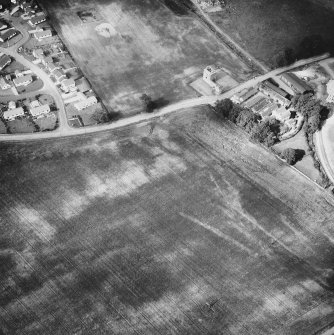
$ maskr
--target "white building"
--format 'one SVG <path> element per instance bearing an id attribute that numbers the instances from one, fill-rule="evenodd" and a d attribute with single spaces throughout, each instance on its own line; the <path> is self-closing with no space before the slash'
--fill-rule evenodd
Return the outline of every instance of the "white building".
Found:
<path id="1" fill-rule="evenodd" d="M 30 109 L 30 114 L 34 117 L 38 117 L 38 116 L 46 114 L 50 112 L 50 107 L 47 103 L 46 105 L 42 105 L 37 107 L 31 108 Z"/>
<path id="2" fill-rule="evenodd" d="M 31 76 L 32 75 L 26 75 L 21 77 L 15 78 L 13 80 L 14 84 L 16 87 L 25 86 L 26 86 L 32 82 L 33 80 Z"/>
<path id="3" fill-rule="evenodd" d="M 328 96 L 326 100 L 329 103 L 334 103 L 334 80 L 330 80 L 327 84 L 327 90 Z"/>
<path id="4" fill-rule="evenodd" d="M 74 82 L 73 78 L 69 78 L 71 79 L 66 79 L 61 82 L 61 87 L 65 92 L 74 91 L 76 89 L 75 84 L 75 80 Z"/>
<path id="5" fill-rule="evenodd" d="M 95 96 L 91 96 L 91 97 L 85 99 L 77 102 L 74 105 L 75 108 L 79 111 L 83 110 L 84 109 L 97 103 L 97 100 Z"/>
<path id="6" fill-rule="evenodd" d="M 5 120 L 13 120 L 17 117 L 22 116 L 24 116 L 24 111 L 22 107 L 18 107 L 20 108 L 11 109 L 4 112 L 3 116 Z"/>
<path id="7" fill-rule="evenodd" d="M 203 74 L 203 79 L 210 87 L 214 89 L 216 94 L 220 94 L 221 92 L 221 88 L 216 82 L 218 75 L 218 74 L 221 70 L 220 69 L 213 65 L 212 66 L 208 66 L 204 69 Z"/>
<path id="8" fill-rule="evenodd" d="M 16 102 L 14 101 L 9 101 L 8 105 L 8 109 L 15 109 L 16 107 Z"/>
<path id="9" fill-rule="evenodd" d="M 42 41 L 44 39 L 52 36 L 52 34 L 51 30 L 43 30 L 45 31 L 41 31 L 34 33 L 34 37 L 39 41 Z"/>

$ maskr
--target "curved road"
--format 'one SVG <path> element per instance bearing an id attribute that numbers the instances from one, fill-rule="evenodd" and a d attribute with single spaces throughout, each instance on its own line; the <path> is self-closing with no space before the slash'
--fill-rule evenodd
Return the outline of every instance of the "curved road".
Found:
<path id="1" fill-rule="evenodd" d="M 50 94 L 54 97 L 57 106 L 59 110 L 59 128 L 51 132 L 47 132 L 24 134 L 4 134 L 0 135 L 0 141 L 20 141 L 61 137 L 92 133 L 109 130 L 126 126 L 132 124 L 148 121 L 183 109 L 204 105 L 213 105 L 218 101 L 232 96 L 244 88 L 248 88 L 256 85 L 260 82 L 290 70 L 296 67 L 306 65 L 310 63 L 325 59 L 330 56 L 327 54 L 305 60 L 301 60 L 289 66 L 274 70 L 243 83 L 227 92 L 218 96 L 205 96 L 181 101 L 162 108 L 152 114 L 140 114 L 125 119 L 121 119 L 110 124 L 91 126 L 92 127 L 74 128 L 70 127 L 67 122 L 67 118 L 63 101 L 57 88 L 53 82 L 45 72 L 36 65 L 26 59 L 16 52 L 17 48 L 25 43 L 30 38 L 28 33 L 15 19 L 11 18 L 14 23 L 16 28 L 21 31 L 23 38 L 14 46 L 7 48 L 0 48 L 0 51 L 6 53 L 14 58 L 25 66 L 33 71 L 44 83 L 43 91 Z"/>

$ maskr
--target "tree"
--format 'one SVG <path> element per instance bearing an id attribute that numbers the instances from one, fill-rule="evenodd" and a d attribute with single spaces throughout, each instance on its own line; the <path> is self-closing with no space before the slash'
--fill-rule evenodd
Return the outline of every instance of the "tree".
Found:
<path id="1" fill-rule="evenodd" d="M 140 100 L 143 102 L 144 106 L 145 112 L 150 113 L 152 113 L 154 109 L 154 103 L 152 99 L 149 95 L 145 94 L 143 94 L 140 96 Z"/>
<path id="2" fill-rule="evenodd" d="M 230 112 L 233 108 L 233 102 L 229 99 L 225 99 L 218 101 L 215 106 L 215 108 L 217 112 L 225 117 L 228 117 L 230 113 Z"/>
<path id="3" fill-rule="evenodd" d="M 93 120 L 100 124 L 101 123 L 106 123 L 115 120 L 119 117 L 119 113 L 114 111 L 110 111 L 106 109 L 97 109 L 91 117 L 92 119 Z"/>
<path id="4" fill-rule="evenodd" d="M 296 57 L 294 52 L 293 49 L 289 48 L 287 48 L 284 50 L 279 52 L 275 58 L 274 61 L 274 66 L 277 67 L 284 67 L 289 65 L 293 63 Z"/>
<path id="5" fill-rule="evenodd" d="M 251 136 L 252 139 L 259 142 L 264 144 L 269 147 L 273 145 L 277 142 L 278 138 L 278 135 L 280 131 L 280 123 L 278 120 L 274 119 L 269 119 L 265 121 L 261 123 L 260 123 L 252 129 Z"/>
<path id="6" fill-rule="evenodd" d="M 302 159 L 305 154 L 305 152 L 304 150 L 289 148 L 285 149 L 284 149 L 281 155 L 282 158 L 286 160 L 288 164 L 293 165 L 298 161 Z"/>
<path id="7" fill-rule="evenodd" d="M 260 115 L 253 113 L 251 110 L 247 109 L 243 109 L 239 114 L 236 121 L 238 125 L 244 128 L 249 133 L 251 133 L 254 127 L 257 125 L 261 118 Z"/>

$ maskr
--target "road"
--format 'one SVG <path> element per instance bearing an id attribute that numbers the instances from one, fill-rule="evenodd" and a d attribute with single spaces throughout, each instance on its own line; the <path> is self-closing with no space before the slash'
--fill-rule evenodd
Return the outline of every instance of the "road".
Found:
<path id="1" fill-rule="evenodd" d="M 66 130 L 56 130 L 51 132 L 47 132 L 28 134 L 17 134 L 13 135 L 9 134 L 0 135 L 0 141 L 21 141 L 72 136 L 83 134 L 89 134 L 102 131 L 106 131 L 119 128 L 130 125 L 148 121 L 188 108 L 205 105 L 215 105 L 216 102 L 223 99 L 232 97 L 236 93 L 245 88 L 248 88 L 256 85 L 262 81 L 278 75 L 281 73 L 291 70 L 296 67 L 305 65 L 328 58 L 329 54 L 326 54 L 321 56 L 315 57 L 305 60 L 301 60 L 289 66 L 277 69 L 265 74 L 252 79 L 220 95 L 206 96 L 184 100 L 175 103 L 162 108 L 151 114 L 141 114 L 119 120 L 109 124 L 92 126 L 90 127 L 76 128 L 72 128 L 68 126 Z"/>
<path id="2" fill-rule="evenodd" d="M 334 184 L 334 116 L 327 119 L 321 130 L 315 134 L 315 141 L 316 151 L 320 160 L 322 166 L 331 182 Z M 329 65 L 330 63 L 334 63 L 334 59 L 330 58 L 322 61 L 320 63 L 330 75 L 333 80 L 334 78 L 334 73 L 333 69 Z"/>

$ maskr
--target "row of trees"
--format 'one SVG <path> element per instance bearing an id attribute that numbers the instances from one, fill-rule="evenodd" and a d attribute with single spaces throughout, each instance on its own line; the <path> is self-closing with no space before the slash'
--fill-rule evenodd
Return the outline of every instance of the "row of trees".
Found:
<path id="1" fill-rule="evenodd" d="M 280 127 L 281 125 L 279 121 L 273 118 L 270 118 L 262 122 L 261 116 L 252 112 L 249 108 L 243 108 L 239 105 L 235 104 L 229 99 L 225 99 L 220 101 L 216 104 L 215 108 L 218 113 L 232 122 L 246 130 L 246 132 L 250 134 L 252 139 L 259 142 L 264 144 L 269 147 L 276 143 L 278 139 L 278 135 L 280 131 Z"/>

